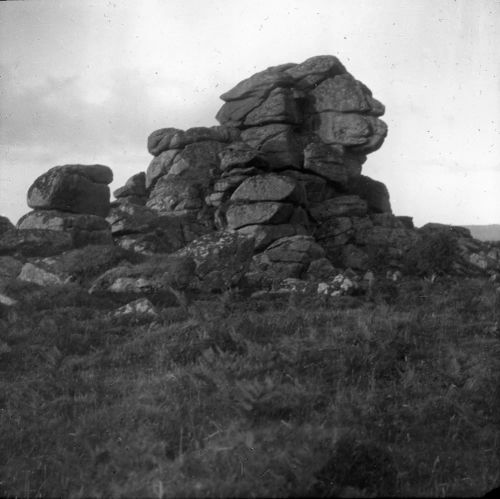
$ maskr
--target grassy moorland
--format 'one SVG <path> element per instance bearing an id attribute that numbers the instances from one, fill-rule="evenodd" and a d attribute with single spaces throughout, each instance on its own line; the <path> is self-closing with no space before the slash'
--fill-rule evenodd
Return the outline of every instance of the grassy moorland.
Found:
<path id="1" fill-rule="evenodd" d="M 322 301 L 316 297 L 293 296 L 272 301 L 246 298 L 235 293 L 194 302 L 189 308 L 164 306 L 157 321 L 110 318 L 110 312 L 119 305 L 111 299 L 91 296 L 73 285 L 39 290 L 23 284 L 9 292 L 26 298 L 16 312 L 3 311 L 0 322 L 0 495 L 85 497 L 92 496 L 167 497 L 248 496 L 480 496 L 500 483 L 500 298 L 495 285 L 485 279 L 441 278 L 433 282 L 418 278 L 377 284 L 372 297 L 345 297 Z"/>

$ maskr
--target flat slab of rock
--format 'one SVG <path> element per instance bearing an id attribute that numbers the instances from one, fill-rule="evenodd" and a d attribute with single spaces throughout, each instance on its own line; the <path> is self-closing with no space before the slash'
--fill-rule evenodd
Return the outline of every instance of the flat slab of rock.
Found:
<path id="1" fill-rule="evenodd" d="M 22 230 L 35 229 L 41 229 L 56 232 L 64 232 L 71 236 L 74 247 L 80 247 L 91 244 L 113 244 L 110 227 L 107 221 L 103 218 L 99 216 L 88 214 L 76 214 L 55 210 L 35 210 L 23 216 L 18 222 L 18 229 Z"/>
<path id="2" fill-rule="evenodd" d="M 148 149 L 151 154 L 156 156 L 165 151 L 172 149 L 181 149 L 190 144 L 206 141 L 215 141 L 225 143 L 236 141 L 239 136 L 239 131 L 235 128 L 221 125 L 223 126 L 203 127 L 197 127 L 191 128 L 185 131 L 174 128 L 166 128 L 155 131 L 148 137 Z"/>
<path id="3" fill-rule="evenodd" d="M 229 229 L 238 229 L 247 225 L 264 224 L 282 224 L 288 222 L 294 211 L 294 205 L 288 203 L 272 202 L 256 202 L 256 203 L 240 205 L 231 205 L 226 212 L 227 225 Z"/>
<path id="4" fill-rule="evenodd" d="M 237 202 L 275 201 L 286 202 L 301 204 L 305 202 L 305 192 L 303 187 L 292 178 L 286 176 L 274 174 L 264 174 L 250 177 L 241 183 L 231 196 L 231 200 Z"/>
<path id="5" fill-rule="evenodd" d="M 110 192 L 108 185 L 113 180 L 113 174 L 110 168 L 102 165 L 65 165 L 52 168 L 36 179 L 28 190 L 27 201 L 30 207 L 36 209 L 55 209 L 75 213 L 105 216 L 109 208 Z"/>

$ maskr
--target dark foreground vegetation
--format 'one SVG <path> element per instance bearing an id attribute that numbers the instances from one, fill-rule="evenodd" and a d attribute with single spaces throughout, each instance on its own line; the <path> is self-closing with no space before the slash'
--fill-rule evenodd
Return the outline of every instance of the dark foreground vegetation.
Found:
<path id="1" fill-rule="evenodd" d="M 500 306 L 497 285 L 485 279 L 443 278 L 435 280 L 414 279 L 377 284 L 371 297 L 344 297 L 322 301 L 316 297 L 291 296 L 273 301 L 252 299 L 234 293 L 196 302 L 188 307 L 163 307 L 157 321 L 110 318 L 117 305 L 112 299 L 94 297 L 71 285 L 38 291 L 25 284 L 9 291 L 25 297 L 23 307 L 0 316 L 0 495 L 86 497 L 90 496 L 169 497 L 242 496 L 246 497 L 295 496 L 480 496 L 500 483 Z"/>

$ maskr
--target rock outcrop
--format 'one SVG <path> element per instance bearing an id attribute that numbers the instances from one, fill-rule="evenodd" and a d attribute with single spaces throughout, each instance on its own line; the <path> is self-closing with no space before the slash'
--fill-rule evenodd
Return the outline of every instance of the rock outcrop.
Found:
<path id="1" fill-rule="evenodd" d="M 109 206 L 110 191 L 108 185 L 113 181 L 113 174 L 110 168 L 102 165 L 65 165 L 52 168 L 36 179 L 29 189 L 27 197 L 28 207 L 39 210 L 57 210 L 80 214 L 88 214 L 100 216 L 106 216 Z"/>
<path id="2" fill-rule="evenodd" d="M 221 96 L 224 103 L 216 117 L 221 126 L 191 128 L 184 131 L 173 127 L 156 130 L 148 138 L 148 150 L 154 157 L 146 171 L 131 177 L 123 187 L 115 191 L 116 200 L 108 216 L 116 243 L 147 254 L 170 250 L 216 230 L 233 231 L 254 238 L 254 250 L 258 255 L 280 239 L 298 236 L 314 237 L 327 253 L 342 261 L 343 250 L 339 246 L 354 242 L 352 227 L 372 224 L 369 217 L 373 214 L 391 214 L 389 195 L 384 185 L 360 173 L 367 154 L 381 147 L 388 129 L 380 118 L 385 108 L 364 84 L 356 80 L 334 56 L 317 56 L 299 64 L 286 64 L 269 68 L 246 79 Z M 333 225 L 349 226 L 350 238 L 340 237 Z M 164 222 L 157 219 L 168 216 L 169 229 L 159 234 L 158 229 Z M 176 228 L 172 227 L 174 218 L 180 220 Z"/>
<path id="3" fill-rule="evenodd" d="M 73 247 L 80 247 L 91 244 L 113 244 L 109 226 L 104 218 L 108 213 L 110 205 L 110 191 L 108 185 L 113 179 L 113 172 L 109 167 L 101 165 L 65 165 L 53 167 L 36 179 L 29 189 L 27 196 L 27 204 L 35 210 L 25 215 L 18 221 L 17 228 L 21 230 L 44 230 L 61 232 L 71 235 Z"/>
<path id="4" fill-rule="evenodd" d="M 20 218 L 16 228 L 4 217 L 0 217 L 0 283 L 16 277 L 45 286 L 77 281 L 95 293 L 112 293 L 124 296 L 168 293 L 180 300 L 177 291 L 218 292 L 243 283 L 256 289 L 278 285 L 278 293 L 314 289 L 314 293 L 334 296 L 358 292 L 355 272 L 383 265 L 399 276 L 405 260 L 418 247 L 442 234 L 452 238 L 458 252 L 452 268 L 461 273 L 500 272 L 500 250 L 472 239 L 467 229 L 431 224 L 415 230 L 411 217 L 393 215 L 387 186 L 361 173 L 368 155 L 381 147 L 387 134 L 387 125 L 380 119 L 385 110 L 366 85 L 355 79 L 335 56 L 317 56 L 298 64 L 291 63 L 269 68 L 251 76 L 220 96 L 224 103 L 216 115 L 220 126 L 158 129 L 149 135 L 146 146 L 153 157 L 146 171 L 135 174 L 114 192 L 116 201 L 110 203 L 108 185 L 114 176 L 109 168 L 101 165 L 67 165 L 53 168 L 35 180 L 28 192 L 28 205 L 34 210 Z M 138 300 L 119 313 L 148 308 L 150 303 Z"/>

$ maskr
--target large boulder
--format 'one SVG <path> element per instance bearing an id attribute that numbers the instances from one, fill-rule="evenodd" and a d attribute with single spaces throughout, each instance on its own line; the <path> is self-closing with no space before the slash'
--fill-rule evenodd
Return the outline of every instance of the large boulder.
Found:
<path id="1" fill-rule="evenodd" d="M 55 210 L 35 210 L 26 214 L 19 220 L 17 225 L 18 229 L 23 230 L 41 229 L 56 232 L 63 232 L 71 236 L 74 247 L 80 247 L 91 244 L 113 244 L 110 227 L 106 220 L 100 216 L 89 214 L 76 214 Z"/>
<path id="2" fill-rule="evenodd" d="M 52 168 L 36 179 L 29 189 L 27 197 L 28 204 L 32 209 L 59 210 L 75 213 L 106 216 L 109 208 L 110 192 L 108 185 L 113 179 L 113 174 L 110 168 L 102 165 L 65 165 Z"/>
<path id="3" fill-rule="evenodd" d="M 289 222 L 295 208 L 293 204 L 268 201 L 263 201 L 250 204 L 241 204 L 243 205 L 234 204 L 229 207 L 226 214 L 227 225 L 229 229 L 238 229 L 247 225 L 264 224 L 283 224 Z"/>
<path id="4" fill-rule="evenodd" d="M 387 134 L 387 125 L 382 121 L 375 117 L 362 115 L 354 113 L 345 113 L 334 111 L 327 111 L 325 112 L 313 114 L 309 120 L 309 128 L 317 134 L 324 143 L 341 145 L 350 148 L 355 151 L 365 153 L 373 152 L 380 148 L 384 141 Z"/>
<path id="5" fill-rule="evenodd" d="M 317 56 L 298 64 L 290 63 L 268 68 L 246 79 L 221 96 L 225 103 L 216 115 L 216 119 L 223 124 L 234 126 L 242 130 L 241 139 L 253 146 L 271 155 L 276 166 L 291 165 L 299 169 L 303 160 L 302 152 L 304 139 L 314 136 L 327 144 L 345 146 L 357 154 L 372 152 L 381 146 L 387 133 L 387 127 L 378 117 L 384 114 L 384 106 L 374 98 L 368 88 L 349 74 L 337 58 L 333 56 Z"/>
<path id="6" fill-rule="evenodd" d="M 302 205 L 305 201 L 305 192 L 303 187 L 292 178 L 286 176 L 274 174 L 264 174 L 250 177 L 241 183 L 231 196 L 231 200 L 235 202 L 245 202 L 270 201 L 288 202 Z"/>
<path id="7" fill-rule="evenodd" d="M 212 127 L 197 127 L 191 128 L 185 131 L 173 128 L 166 128 L 155 131 L 148 137 L 148 149 L 151 154 L 156 156 L 165 151 L 172 149 L 181 149 L 190 144 L 208 141 L 215 141 L 223 143 L 229 143 L 237 140 L 240 132 L 234 128 L 226 126 L 214 126 Z"/>

